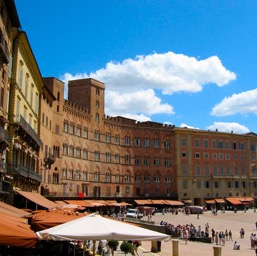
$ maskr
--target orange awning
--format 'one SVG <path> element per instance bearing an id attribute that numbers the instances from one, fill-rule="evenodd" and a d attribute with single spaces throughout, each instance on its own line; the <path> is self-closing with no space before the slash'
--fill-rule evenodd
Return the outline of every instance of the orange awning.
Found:
<path id="1" fill-rule="evenodd" d="M 240 198 L 226 198 L 227 201 L 234 205 L 238 205 L 242 204 L 242 201 L 241 203 Z"/>
<path id="2" fill-rule="evenodd" d="M 223 199 L 215 199 L 215 202 L 218 203 L 225 203 L 225 200 Z"/>
<path id="3" fill-rule="evenodd" d="M 172 200 L 165 200 L 165 201 L 168 205 L 175 206 L 182 206 L 185 204 L 181 202 L 180 201 Z"/>
<path id="4" fill-rule="evenodd" d="M 152 204 L 151 200 L 134 200 L 136 204 L 141 205 L 149 205 L 150 204 L 151 205 Z"/>
<path id="5" fill-rule="evenodd" d="M 206 200 L 204 201 L 208 204 L 215 204 L 216 203 L 215 200 Z"/>
<path id="6" fill-rule="evenodd" d="M 25 211 L 18 208 L 14 207 L 10 205 L 0 201 L 0 213 L 3 213 L 18 217 L 23 217 L 31 215 L 32 214 Z"/>

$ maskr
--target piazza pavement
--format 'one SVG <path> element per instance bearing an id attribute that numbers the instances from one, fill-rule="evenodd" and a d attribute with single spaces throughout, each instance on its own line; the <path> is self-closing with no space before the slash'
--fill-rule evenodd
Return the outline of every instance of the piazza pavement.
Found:
<path id="1" fill-rule="evenodd" d="M 218 210 L 218 215 L 214 215 L 209 211 L 200 214 L 198 219 L 196 214 L 186 215 L 180 211 L 177 216 L 170 213 L 163 214 L 158 213 L 151 217 L 153 221 L 158 224 L 162 221 L 176 225 L 174 226 L 180 225 L 193 224 L 196 228 L 201 226 L 201 230 L 205 230 L 205 224 L 209 223 L 209 230 L 213 229 L 216 231 L 225 231 L 227 229 L 232 231 L 233 241 L 226 241 L 225 245 L 221 246 L 221 256 L 255 256 L 255 250 L 251 249 L 250 240 L 250 236 L 252 233 L 257 234 L 257 232 L 255 224 L 257 220 L 257 212 L 252 209 L 250 209 L 245 212 L 245 211 L 225 211 L 225 214 Z M 185 240 L 179 239 L 179 256 L 214 256 L 214 249 L 217 245 L 213 243 L 208 243 L 188 241 L 187 245 L 185 244 Z M 161 246 L 161 251 L 156 253 L 151 252 L 151 242 L 147 241 L 142 241 L 142 245 L 138 249 L 139 256 L 173 256 L 172 245 L 172 239 L 168 241 L 162 241 Z M 240 250 L 233 250 L 233 245 L 236 240 L 240 245 Z M 245 235 L 243 239 L 240 238 L 240 230 L 242 227 L 245 231 Z M 115 255 L 125 254 L 117 250 Z M 144 216 L 144 220 L 147 220 L 148 216 Z"/>

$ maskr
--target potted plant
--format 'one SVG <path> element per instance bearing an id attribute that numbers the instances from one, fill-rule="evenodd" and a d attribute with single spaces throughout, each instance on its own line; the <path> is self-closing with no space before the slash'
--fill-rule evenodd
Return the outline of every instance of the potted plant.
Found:
<path id="1" fill-rule="evenodd" d="M 124 241 L 123 241 L 120 247 L 121 251 L 122 251 L 126 254 L 125 255 L 128 253 L 132 253 L 130 254 L 134 255 L 133 247 L 132 243 Z"/>
<path id="2" fill-rule="evenodd" d="M 114 256 L 114 251 L 116 251 L 119 244 L 119 241 L 115 240 L 109 240 L 108 242 L 108 246 L 109 246 L 111 250 L 112 256 Z"/>

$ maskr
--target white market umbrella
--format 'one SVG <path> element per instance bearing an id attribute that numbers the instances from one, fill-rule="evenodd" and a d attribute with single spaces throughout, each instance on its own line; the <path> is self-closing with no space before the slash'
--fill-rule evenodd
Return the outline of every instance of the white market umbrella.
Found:
<path id="1" fill-rule="evenodd" d="M 104 239 L 109 240 L 137 240 L 141 241 L 146 240 L 150 241 L 157 240 L 162 240 L 170 237 L 169 235 L 136 226 L 125 222 L 107 218 L 94 214 L 90 214 L 92 215 L 85 216 L 51 228 L 37 232 L 36 233 L 39 239 L 50 240 L 100 240 Z"/>

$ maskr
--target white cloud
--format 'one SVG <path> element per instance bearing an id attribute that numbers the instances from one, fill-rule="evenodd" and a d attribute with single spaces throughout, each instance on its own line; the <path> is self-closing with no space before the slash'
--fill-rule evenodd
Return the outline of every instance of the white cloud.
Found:
<path id="1" fill-rule="evenodd" d="M 184 128 L 194 129 L 198 129 L 199 131 L 199 128 L 187 125 L 188 124 L 181 123 L 179 127 Z"/>
<path id="2" fill-rule="evenodd" d="M 134 114 L 144 113 L 148 115 L 164 113 L 169 114 L 174 114 L 173 107 L 168 104 L 162 104 L 161 99 L 157 97 L 152 89 L 146 90 L 139 90 L 135 92 L 128 93 L 124 93 L 112 91 L 106 92 L 106 112 L 110 115 L 123 115 L 127 113 Z"/>
<path id="3" fill-rule="evenodd" d="M 206 128 L 209 130 L 216 130 L 223 132 L 231 132 L 235 133 L 242 134 L 249 132 L 249 129 L 245 126 L 235 122 L 213 122 L 215 123 Z"/>
<path id="4" fill-rule="evenodd" d="M 217 56 L 212 56 L 204 60 L 198 60 L 197 58 L 191 57 L 181 54 L 176 54 L 172 52 L 168 52 L 163 54 L 159 54 L 155 53 L 144 56 L 140 55 L 133 59 L 129 58 L 121 62 L 110 62 L 106 64 L 106 67 L 89 74 L 84 73 L 73 75 L 67 73 L 62 76 L 61 80 L 65 81 L 65 98 L 67 98 L 67 81 L 72 80 L 91 77 L 104 83 L 106 87 L 106 114 L 110 115 L 135 116 L 138 118 L 149 119 L 152 114 L 174 114 L 174 109 L 170 104 L 162 102 L 161 98 L 156 95 L 156 89 L 164 94 L 172 94 L 178 92 L 186 92 L 195 93 L 201 91 L 205 84 L 213 83 L 219 86 L 224 86 L 232 80 L 236 79 L 236 75 L 225 68 Z"/>
<path id="5" fill-rule="evenodd" d="M 120 63 L 109 62 L 104 69 L 101 69 L 89 75 L 91 77 L 104 82 L 108 88 L 108 89 L 129 92 L 140 89 L 149 89 L 149 88 L 162 90 L 163 94 L 172 94 L 176 92 L 198 92 L 202 90 L 202 86 L 209 83 L 213 83 L 219 86 L 223 86 L 227 84 L 232 80 L 236 79 L 236 75 L 232 72 L 226 70 L 217 56 L 213 56 L 203 60 L 197 60 L 196 58 L 187 56 L 182 54 L 176 54 L 172 52 L 168 52 L 163 54 L 159 54 L 155 53 L 144 56 L 140 55 L 133 59 L 127 59 Z"/>
<path id="6" fill-rule="evenodd" d="M 257 89 L 256 89 L 248 91 L 237 94 L 233 94 L 231 97 L 227 97 L 222 100 L 219 104 L 215 105 L 213 109 L 212 110 L 211 114 L 215 116 L 224 116 L 233 115 L 238 113 L 243 114 L 249 113 L 253 113 L 257 114 Z"/>

